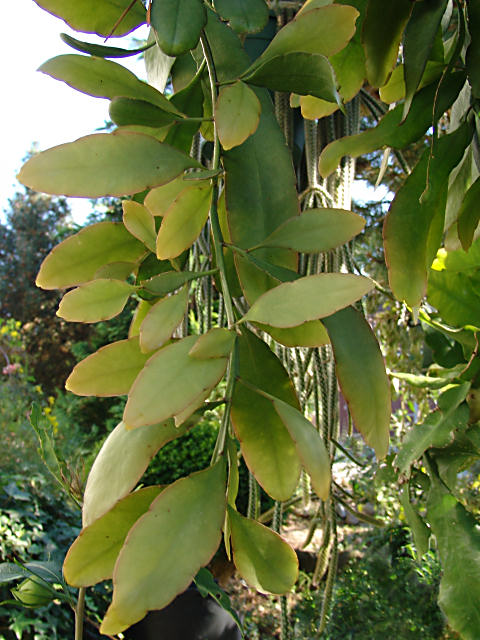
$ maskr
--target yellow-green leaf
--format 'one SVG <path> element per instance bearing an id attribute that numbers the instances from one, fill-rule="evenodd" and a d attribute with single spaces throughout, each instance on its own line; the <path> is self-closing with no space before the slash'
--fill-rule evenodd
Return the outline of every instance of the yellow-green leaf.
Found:
<path id="1" fill-rule="evenodd" d="M 199 163 L 182 152 L 150 136 L 124 131 L 117 131 L 112 133 L 88 135 L 73 142 L 60 145 L 33 156 L 23 166 L 17 178 L 23 184 L 35 190 L 51 194 L 94 198 L 98 197 L 131 195 L 149 188 L 168 182 L 190 167 L 200 167 Z"/>
<path id="2" fill-rule="evenodd" d="M 224 374 L 228 358 L 200 359 L 189 356 L 189 352 L 199 337 L 189 336 L 179 341 L 164 347 L 153 356 L 149 360 L 131 388 L 124 414 L 124 421 L 129 429 L 159 422 L 177 414 L 195 401 L 197 397 L 214 388 Z"/>
<path id="3" fill-rule="evenodd" d="M 210 184 L 200 183 L 186 187 L 177 197 L 165 213 L 162 222 L 156 241 L 157 257 L 161 259 L 174 258 L 180 255 L 183 251 L 191 246 L 198 236 L 206 222 L 209 213 L 212 188 Z"/>
<path id="4" fill-rule="evenodd" d="M 84 284 L 65 294 L 60 303 L 57 313 L 59 317 L 69 321 L 91 323 L 107 320 L 116 316 L 122 311 L 128 299 L 135 287 L 119 280 L 107 279 L 99 279 Z"/>
<path id="5" fill-rule="evenodd" d="M 267 333 L 277 342 L 289 347 L 317 347 L 329 344 L 329 339 L 327 331 L 320 320 L 313 320 L 291 328 L 279 328 L 266 325 L 259 323 L 254 324 Z"/>
<path id="6" fill-rule="evenodd" d="M 236 335 L 234 331 L 223 328 L 213 328 L 206 333 L 201 335 L 188 354 L 195 358 L 203 359 L 223 357 L 227 357 L 230 353 L 234 344 Z"/>
<path id="7" fill-rule="evenodd" d="M 173 420 L 169 420 L 163 423 L 147 426 L 133 431 L 127 430 L 123 422 L 119 423 L 106 439 L 91 468 L 87 481 L 84 496 L 82 512 L 83 526 L 87 526 L 111 509 L 116 502 L 125 496 L 134 488 L 146 469 L 150 461 L 161 447 L 168 442 L 184 434 L 189 427 L 188 423 L 179 428 L 175 427 Z"/>
<path id="8" fill-rule="evenodd" d="M 300 215 L 289 219 L 281 225 L 261 243 L 258 247 L 270 247 L 289 248 L 299 252 L 310 253 L 326 252 L 349 241 L 364 228 L 365 220 L 360 216 L 352 212 L 341 209 L 313 209 L 304 212 Z"/>
<path id="9" fill-rule="evenodd" d="M 267 527 L 251 519 L 245 518 L 232 508 L 228 506 L 228 515 L 230 527 L 234 562 L 239 572 L 249 585 L 262 592 L 278 594 L 284 594 L 289 592 L 295 584 L 298 574 L 298 561 L 294 550 L 276 533 Z"/>
<path id="10" fill-rule="evenodd" d="M 75 0 L 75 2 L 65 2 L 65 0 L 34 0 L 38 5 L 50 13 L 62 19 L 75 30 L 105 36 L 109 36 L 121 15 L 128 5 L 125 0 L 104 0 L 100 3 L 96 0 Z M 117 37 L 127 34 L 145 21 L 145 10 L 140 3 L 135 3 L 115 29 L 112 36 Z"/>
<path id="11" fill-rule="evenodd" d="M 36 281 L 36 285 L 44 289 L 66 288 L 92 280 L 99 268 L 113 262 L 137 262 L 145 252 L 145 247 L 125 229 L 124 224 L 111 222 L 101 222 L 85 228 L 64 240 L 51 251 L 42 263 Z"/>
<path id="12" fill-rule="evenodd" d="M 276 411 L 284 423 L 296 445 L 298 454 L 306 471 L 310 476 L 314 490 L 322 500 L 327 500 L 329 495 L 331 478 L 330 459 L 327 451 L 319 432 L 302 413 L 290 405 L 276 398 L 273 402 Z"/>
<path id="13" fill-rule="evenodd" d="M 151 302 L 144 300 L 140 300 L 134 313 L 132 319 L 129 329 L 128 337 L 131 338 L 137 336 L 139 336 L 141 324 L 152 306 Z"/>
<path id="14" fill-rule="evenodd" d="M 336 311 L 351 304 L 373 289 L 373 282 L 367 278 L 350 274 L 330 273 L 303 277 L 293 282 L 286 282 L 268 291 L 257 299 L 242 320 L 258 322 L 276 327 L 291 327 L 303 324 L 307 321 L 321 318 L 330 315 Z"/>
<path id="15" fill-rule="evenodd" d="M 78 395 L 87 396 L 97 396 L 106 397 L 127 394 L 132 384 L 151 354 L 145 354 L 140 350 L 138 336 L 125 340 L 121 340 L 105 346 L 78 363 L 71 372 L 65 384 L 66 389 Z"/>
<path id="16" fill-rule="evenodd" d="M 155 188 L 150 191 L 145 198 L 144 204 L 154 216 L 163 216 L 174 201 L 178 196 L 188 185 L 184 180 L 182 175 L 170 181 L 165 184 Z"/>
<path id="17" fill-rule="evenodd" d="M 122 65 L 112 61 L 101 58 L 74 54 L 56 56 L 42 64 L 38 70 L 56 79 L 62 81 L 73 88 L 84 93 L 95 97 L 111 99 L 120 97 L 140 99 L 157 106 L 170 113 L 179 113 L 173 104 L 165 96 L 152 86 L 140 80 L 130 71 Z"/>
<path id="18" fill-rule="evenodd" d="M 171 336 L 173 332 L 183 319 L 187 309 L 188 297 L 188 287 L 184 286 L 178 293 L 164 298 L 151 307 L 144 319 L 140 327 L 140 347 L 143 352 L 149 352 L 162 346 Z"/>
<path id="19" fill-rule="evenodd" d="M 390 386 L 383 359 L 378 343 L 370 327 L 364 317 L 352 307 L 348 307 L 325 319 L 324 322 L 328 330 L 334 353 L 339 383 L 356 427 L 360 432 L 368 445 L 375 449 L 377 458 L 383 458 L 388 450 L 391 407 Z"/>
<path id="20" fill-rule="evenodd" d="M 293 440 L 273 406 L 272 402 L 241 382 L 235 385 L 231 411 L 232 422 L 246 463 L 261 485 L 274 499 L 283 500 L 290 498 L 297 486 L 301 468 L 300 461 Z M 286 371 L 279 360 L 264 342 L 246 330 L 238 339 L 238 368 L 240 379 L 298 408 L 298 401 L 292 384 Z"/>
<path id="21" fill-rule="evenodd" d="M 109 511 L 82 530 L 80 534 L 69 549 L 64 561 L 63 570 L 65 579 L 70 585 L 78 587 L 93 585 L 104 580 L 112 578 L 114 566 L 121 548 L 129 531 L 134 524 L 148 509 L 152 501 L 157 497 L 161 490 L 159 486 L 150 486 L 139 490 L 121 499 Z"/>
<path id="22" fill-rule="evenodd" d="M 216 103 L 215 114 L 218 136 L 223 148 L 227 150 L 241 144 L 252 134 L 256 131 L 259 123 L 261 108 L 260 102 L 254 92 L 243 82 L 239 81 L 221 89 Z"/>
<path id="23" fill-rule="evenodd" d="M 100 631 L 106 634 L 117 634 L 142 618 L 150 610 L 163 608 L 189 585 L 200 568 L 208 563 L 218 546 L 225 516 L 226 488 L 224 463 L 220 460 L 215 466 L 181 479 L 166 489 L 153 501 L 148 512 L 141 517 L 130 531 L 116 563 L 113 576 L 114 590 L 112 602 L 103 620 Z"/>
<path id="24" fill-rule="evenodd" d="M 155 253 L 156 239 L 156 233 L 154 217 L 145 206 L 134 201 L 130 200 L 124 200 L 122 204 L 123 210 L 123 223 L 130 233 L 144 243 L 147 248 Z"/>
<path id="25" fill-rule="evenodd" d="M 136 269 L 136 264 L 128 262 L 118 261 L 120 262 L 113 262 L 102 266 L 96 271 L 93 279 L 111 279 L 126 280 L 130 274 L 132 274 Z"/>

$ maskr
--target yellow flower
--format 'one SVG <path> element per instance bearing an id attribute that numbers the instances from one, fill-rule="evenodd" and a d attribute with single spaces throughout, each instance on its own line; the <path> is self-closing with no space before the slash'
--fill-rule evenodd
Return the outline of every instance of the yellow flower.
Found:
<path id="1" fill-rule="evenodd" d="M 51 396 L 49 396 L 47 400 L 50 405 L 53 405 L 55 401 L 55 398 Z"/>
<path id="2" fill-rule="evenodd" d="M 48 416 L 51 412 L 52 411 L 51 407 L 45 407 L 44 410 L 44 414 Z"/>
<path id="3" fill-rule="evenodd" d="M 18 331 L 14 330 L 15 331 L 12 331 L 10 335 L 14 338 L 19 337 L 19 335 Z"/>
<path id="4" fill-rule="evenodd" d="M 6 327 L 5 325 L 1 327 L 0 332 L 1 335 L 5 335 L 9 331 L 7 325 Z"/>
<path id="5" fill-rule="evenodd" d="M 40 385 L 36 385 L 34 388 L 34 390 L 38 393 L 42 393 L 42 387 Z"/>

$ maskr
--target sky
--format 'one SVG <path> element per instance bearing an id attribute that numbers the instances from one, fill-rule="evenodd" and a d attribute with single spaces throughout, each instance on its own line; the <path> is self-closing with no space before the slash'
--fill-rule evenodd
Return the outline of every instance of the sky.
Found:
<path id="1" fill-rule="evenodd" d="M 38 67 L 48 59 L 60 54 L 76 52 L 60 40 L 59 34 L 64 31 L 80 40 L 102 42 L 100 38 L 87 34 L 79 34 L 70 29 L 64 22 L 39 8 L 33 0 L 16 0 L 12 2 L 2 1 L 2 16 L 5 25 L 0 42 L 0 58 L 2 62 L 2 100 L 0 104 L 0 113 L 2 117 L 2 151 L 0 155 L 0 213 L 8 208 L 8 201 L 20 187 L 16 180 L 16 175 L 28 150 L 36 143 L 41 150 L 88 135 L 103 125 L 108 118 L 108 101 L 87 96 L 37 71 Z M 70 202 L 74 209 L 76 219 L 81 220 L 90 209 L 89 201 L 73 198 Z M 141 62 L 133 62 L 135 70 L 140 76 L 144 70 Z M 138 37 L 145 37 L 145 30 L 137 30 Z M 122 64 L 132 66 L 123 59 Z"/>

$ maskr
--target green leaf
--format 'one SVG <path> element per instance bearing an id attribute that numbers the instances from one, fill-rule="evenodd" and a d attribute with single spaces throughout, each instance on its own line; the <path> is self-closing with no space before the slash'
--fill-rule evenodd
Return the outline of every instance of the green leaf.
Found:
<path id="1" fill-rule="evenodd" d="M 461 159 L 473 133 L 471 124 L 467 121 L 451 134 L 440 137 L 436 143 L 433 156 L 430 155 L 430 149 L 426 149 L 417 165 L 397 192 L 384 223 L 384 245 L 390 285 L 396 297 L 413 307 L 419 305 L 426 291 L 427 279 L 427 269 L 431 264 L 441 241 L 443 231 L 447 188 L 449 175 Z M 411 115 L 415 112 L 412 106 Z"/>
<path id="2" fill-rule="evenodd" d="M 181 175 L 170 181 L 165 184 L 150 190 L 145 199 L 144 204 L 154 216 L 163 216 L 167 210 L 179 195 L 188 185 L 184 180 L 182 175 Z"/>
<path id="3" fill-rule="evenodd" d="M 255 323 L 258 328 L 267 333 L 277 342 L 289 347 L 317 347 L 325 345 L 330 343 L 327 331 L 321 321 L 317 320 L 313 320 L 291 328 L 279 328 L 266 325 L 259 323 Z"/>
<path id="4" fill-rule="evenodd" d="M 480 210 L 478 205 L 480 194 L 480 178 L 477 178 L 465 194 L 458 214 L 458 235 L 464 250 L 468 251 L 473 241 L 474 233 L 480 220 Z"/>
<path id="5" fill-rule="evenodd" d="M 202 566 L 208 563 L 218 546 L 225 515 L 225 498 L 226 488 L 224 464 L 220 460 L 215 466 L 176 481 L 154 500 L 148 512 L 140 518 L 130 531 L 116 563 L 113 577 L 114 589 L 112 602 L 102 622 L 100 633 L 115 635 L 142 618 L 148 610 L 161 609 L 186 588 Z M 156 541 L 154 545 L 150 544 L 152 539 Z"/>
<path id="6" fill-rule="evenodd" d="M 198 43 L 201 31 L 206 22 L 206 10 L 201 0 L 163 0 L 160 2 L 156 1 L 152 2 L 150 20 L 156 35 L 157 43 L 163 52 L 171 56 L 177 56 L 195 48 Z"/>
<path id="7" fill-rule="evenodd" d="M 117 47 L 113 47 L 81 41 L 65 33 L 60 33 L 60 37 L 67 45 L 76 50 L 93 56 L 105 58 L 121 58 L 133 56 L 143 53 L 153 45 L 149 44 L 133 49 L 125 49 Z"/>
<path id="8" fill-rule="evenodd" d="M 427 296 L 428 303 L 437 309 L 444 321 L 451 325 L 460 327 L 467 326 L 480 328 L 480 297 L 479 293 L 480 275 L 478 271 L 472 274 L 459 272 L 451 272 L 447 270 L 438 271 L 430 269 Z"/>
<path id="9" fill-rule="evenodd" d="M 116 502 L 124 497 L 132 491 L 142 476 L 151 460 L 162 446 L 174 439 L 183 435 L 191 425 L 186 423 L 177 429 L 172 419 L 162 423 L 146 426 L 136 430 L 127 430 L 123 422 L 119 423 L 106 439 L 95 459 L 87 480 L 84 496 L 82 512 L 83 526 L 88 526 L 110 510 Z"/>
<path id="10" fill-rule="evenodd" d="M 147 248 L 155 253 L 156 235 L 155 222 L 153 216 L 146 207 L 132 200 L 125 200 L 122 202 L 123 214 L 123 223 L 130 233 L 144 243 Z"/>
<path id="11" fill-rule="evenodd" d="M 378 459 L 384 458 L 388 450 L 391 406 L 390 387 L 382 355 L 376 339 L 365 318 L 350 306 L 323 320 L 329 334 L 334 353 L 337 375 L 342 392 L 346 400 L 355 425 L 368 445 L 374 448 Z"/>
<path id="12" fill-rule="evenodd" d="M 50 13 L 62 19 L 75 30 L 90 33 L 95 33 L 102 36 L 110 36 L 114 27 L 128 5 L 126 0 L 104 0 L 100 3 L 96 0 L 77 0 L 67 3 L 63 0 L 34 0 L 36 4 Z M 135 3 L 130 10 L 119 23 L 112 35 L 114 37 L 125 35 L 145 22 L 145 10 L 140 3 Z"/>
<path id="13" fill-rule="evenodd" d="M 232 422 L 246 463 L 260 484 L 276 500 L 287 500 L 296 489 L 300 472 L 300 461 L 292 438 L 273 406 L 272 402 L 244 384 L 238 383 L 235 387 L 232 402 L 231 412 Z M 250 384 L 298 408 L 298 401 L 292 384 L 287 373 L 280 362 L 264 342 L 246 330 L 238 338 L 238 369 L 240 378 Z"/>
<path id="14" fill-rule="evenodd" d="M 106 345 L 77 364 L 70 374 L 65 384 L 66 389 L 77 395 L 107 397 L 127 394 L 136 377 L 143 367 L 151 354 L 145 354 L 140 350 L 138 336 L 126 340 L 122 340 Z"/>
<path id="15" fill-rule="evenodd" d="M 178 293 L 164 298 L 151 307 L 140 326 L 140 346 L 142 351 L 147 353 L 159 348 L 171 337 L 174 331 L 183 319 L 187 310 L 188 300 L 189 294 L 188 287 L 184 286 Z"/>
<path id="16" fill-rule="evenodd" d="M 206 333 L 200 336 L 190 351 L 188 355 L 195 358 L 204 359 L 224 357 L 228 357 L 235 343 L 236 335 L 234 331 L 224 328 L 212 328 Z"/>
<path id="17" fill-rule="evenodd" d="M 264 28 L 268 21 L 269 13 L 267 3 L 263 0 L 215 0 L 214 5 L 217 12 L 222 18 L 228 21 L 231 28 L 238 33 L 255 33 L 260 31 Z"/>
<path id="18" fill-rule="evenodd" d="M 443 378 L 424 375 L 419 375 L 402 372 L 391 372 L 390 375 L 395 378 L 402 380 L 413 386 L 420 388 L 425 388 L 436 389 L 444 387 L 450 382 L 449 378 Z"/>
<path id="19" fill-rule="evenodd" d="M 453 440 L 453 431 L 467 425 L 469 412 L 467 404 L 462 405 L 470 386 L 468 382 L 461 385 L 455 385 L 443 392 L 439 399 L 439 409 L 428 415 L 423 424 L 412 427 L 406 434 L 396 459 L 396 464 L 401 474 L 409 474 L 411 465 L 431 446 L 444 447 Z"/>
<path id="20" fill-rule="evenodd" d="M 432 478 L 432 485 L 427 504 L 427 517 L 437 541 L 438 550 L 442 567 L 442 577 L 440 582 L 439 603 L 448 620 L 449 625 L 466 640 L 476 640 L 480 626 L 480 611 L 478 604 L 480 597 L 480 537 L 477 520 L 453 497 L 439 480 Z"/>
<path id="21" fill-rule="evenodd" d="M 403 111 L 403 119 L 407 116 L 415 93 L 420 83 L 436 37 L 444 13 L 449 0 L 424 0 L 414 3 L 411 16 L 405 30 L 403 51 L 404 61 L 404 72 L 406 93 Z"/>
<path id="22" fill-rule="evenodd" d="M 179 341 L 164 347 L 153 356 L 149 360 L 131 388 L 124 414 L 124 421 L 128 428 L 134 428 L 162 421 L 179 413 L 207 391 L 213 389 L 223 376 L 227 363 L 227 358 L 200 359 L 189 356 L 189 352 L 197 340 L 198 336 L 189 336 Z"/>
<path id="23" fill-rule="evenodd" d="M 129 234 L 122 223 L 101 222 L 82 229 L 62 242 L 54 248 L 42 262 L 36 281 L 36 286 L 46 289 L 66 288 L 92 280 L 99 268 L 110 263 L 120 261 L 137 262 L 145 252 L 145 246 Z"/>
<path id="24" fill-rule="evenodd" d="M 302 413 L 290 405 L 278 399 L 274 399 L 273 404 L 276 411 L 289 432 L 296 446 L 298 454 L 304 468 L 310 476 L 313 489 L 322 500 L 326 501 L 329 497 L 331 478 L 330 461 L 328 453 L 319 432 Z"/>
<path id="25" fill-rule="evenodd" d="M 456 99 L 465 81 L 465 74 L 461 71 L 450 74 L 445 78 L 437 92 L 437 88 L 435 84 L 425 87 L 415 96 L 408 116 L 405 121 L 401 124 L 403 106 L 399 105 L 385 114 L 380 121 L 378 125 L 359 134 L 338 139 L 327 145 L 320 155 L 319 164 L 319 170 L 322 176 L 326 177 L 334 171 L 343 156 L 357 157 L 371 152 L 383 146 L 387 146 L 397 149 L 403 148 L 419 139 L 432 124 L 432 105 L 436 102 L 439 114 L 445 112 Z"/>
<path id="26" fill-rule="evenodd" d="M 112 121 L 118 126 L 125 126 L 136 125 L 144 127 L 161 128 L 171 124 L 176 120 L 182 119 L 180 117 L 146 101 L 129 98 L 120 97 L 112 100 L 109 109 L 109 114 Z"/>
<path id="27" fill-rule="evenodd" d="M 363 26 L 362 41 L 366 57 L 366 68 L 368 82 L 374 87 L 382 87 L 387 80 L 390 73 L 396 64 L 399 46 L 402 38 L 403 32 L 412 10 L 412 3 L 408 0 L 398 0 L 386 3 L 382 0 L 369 0 L 366 15 Z"/>
<path id="28" fill-rule="evenodd" d="M 276 327 L 291 327 L 300 325 L 307 321 L 325 317 L 351 304 L 373 289 L 373 282 L 367 278 L 350 274 L 330 273 L 307 276 L 290 283 L 284 283 L 267 292 L 257 299 L 242 320 L 258 322 Z"/>
<path id="29" fill-rule="evenodd" d="M 84 137 L 76 141 L 54 147 L 30 158 L 23 166 L 18 176 L 18 180 L 32 189 L 52 194 L 95 198 L 109 195 L 113 196 L 132 195 L 148 188 L 168 182 L 188 168 L 200 166 L 198 162 L 179 151 L 147 135 L 119 131 L 108 134 L 95 134 Z"/>
<path id="30" fill-rule="evenodd" d="M 149 84 L 153 85 L 160 92 L 164 93 L 170 76 L 172 67 L 175 62 L 175 58 L 166 55 L 160 48 L 157 43 L 155 32 L 151 26 L 150 28 L 147 40 L 147 44 L 153 45 L 145 53 L 145 68 Z M 174 101 L 170 103 L 174 106 Z"/>
<path id="31" fill-rule="evenodd" d="M 156 252 L 159 259 L 170 259 L 178 256 L 192 245 L 199 235 L 207 220 L 210 208 L 212 193 L 212 185 L 208 182 L 189 185 L 180 193 L 165 213 L 158 234 L 156 242 Z"/>
<path id="32" fill-rule="evenodd" d="M 231 536 L 234 562 L 239 572 L 249 585 L 261 592 L 280 594 L 288 593 L 295 584 L 298 574 L 298 561 L 294 550 L 276 533 L 267 527 L 251 519 L 245 518 L 232 508 L 228 506 L 228 514 L 231 531 Z"/>
<path id="33" fill-rule="evenodd" d="M 412 532 L 415 546 L 417 559 L 420 560 L 424 554 L 428 552 L 429 546 L 430 530 L 411 503 L 409 495 L 409 485 L 405 484 L 403 488 L 400 492 L 400 501 L 404 510 L 405 517 Z"/>
<path id="34" fill-rule="evenodd" d="M 63 567 L 65 579 L 69 585 L 78 587 L 91 586 L 99 582 L 112 578 L 115 563 L 129 531 L 134 524 L 148 509 L 151 503 L 160 493 L 161 487 L 151 486 L 139 490 L 121 499 L 107 512 L 101 516 L 83 530 L 68 550 Z"/>
<path id="35" fill-rule="evenodd" d="M 470 1 L 466 5 L 468 16 L 468 29 L 470 37 L 470 42 L 467 49 L 465 58 L 468 76 L 473 94 L 476 98 L 480 98 L 480 11 L 478 3 Z"/>
<path id="36" fill-rule="evenodd" d="M 261 105 L 255 93 L 243 82 L 237 80 L 235 84 L 222 88 L 217 99 L 215 110 L 215 117 L 218 135 L 223 148 L 227 150 L 241 144 L 252 134 L 256 131 L 260 119 Z"/>
<path id="37" fill-rule="evenodd" d="M 171 271 L 165 272 L 151 278 L 143 283 L 145 290 L 157 296 L 162 297 L 179 288 L 186 283 L 199 278 L 216 272 L 216 269 L 208 272 Z"/>
<path id="38" fill-rule="evenodd" d="M 140 300 L 134 312 L 129 329 L 128 338 L 139 336 L 141 324 L 152 306 L 152 304 L 145 300 Z"/>
<path id="39" fill-rule="evenodd" d="M 305 253 L 315 253 L 326 252 L 347 242 L 364 229 L 365 220 L 360 216 L 352 212 L 340 209 L 325 209 L 313 209 L 304 211 L 300 216 L 296 216 L 288 220 L 281 225 L 261 243 L 258 247 L 275 247 L 286 248 Z"/>
<path id="40" fill-rule="evenodd" d="M 65 294 L 61 301 L 56 315 L 68 321 L 91 323 L 107 320 L 116 316 L 122 311 L 130 295 L 135 291 L 135 287 L 125 282 L 112 279 L 99 279 L 81 285 Z"/>
<path id="41" fill-rule="evenodd" d="M 268 58 L 251 72 L 247 71 L 243 78 L 248 83 L 268 88 L 272 90 L 288 92 L 292 91 L 301 95 L 312 95 L 325 100 L 338 103 L 340 99 L 336 87 L 336 79 L 332 68 L 327 58 L 323 55 L 299 52 L 290 52 L 284 54 Z"/>
<path id="42" fill-rule="evenodd" d="M 317 54 L 325 56 L 331 56 L 343 49 L 355 33 L 355 23 L 360 13 L 353 7 L 346 5 L 333 4 L 298 14 L 296 18 L 288 23 L 278 32 L 262 55 L 257 59 L 251 69 L 261 65 L 265 61 L 275 57 L 294 52 Z"/>
<path id="43" fill-rule="evenodd" d="M 230 614 L 236 623 L 242 635 L 242 638 L 244 638 L 242 623 L 237 613 L 232 607 L 229 596 L 221 589 L 208 569 L 204 567 L 202 567 L 194 578 L 195 584 L 202 597 L 210 596 L 226 611 Z"/>
<path id="44" fill-rule="evenodd" d="M 113 99 L 119 97 L 136 99 L 148 102 L 168 112 L 175 114 L 179 113 L 171 102 L 161 93 L 152 86 L 140 80 L 130 71 L 122 65 L 102 58 L 71 54 L 56 56 L 42 64 L 38 70 L 53 78 L 64 82 L 69 86 L 88 95 L 101 98 Z"/>

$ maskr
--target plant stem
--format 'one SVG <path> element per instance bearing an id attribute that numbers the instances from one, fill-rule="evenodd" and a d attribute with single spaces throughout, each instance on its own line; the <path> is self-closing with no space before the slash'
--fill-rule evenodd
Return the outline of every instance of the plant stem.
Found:
<path id="1" fill-rule="evenodd" d="M 83 640 L 83 628 L 84 618 L 85 600 L 86 588 L 84 587 L 79 588 L 77 604 L 75 611 L 75 640 Z"/>

